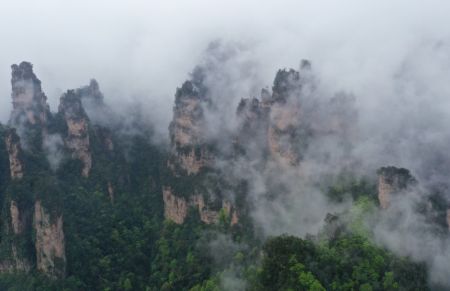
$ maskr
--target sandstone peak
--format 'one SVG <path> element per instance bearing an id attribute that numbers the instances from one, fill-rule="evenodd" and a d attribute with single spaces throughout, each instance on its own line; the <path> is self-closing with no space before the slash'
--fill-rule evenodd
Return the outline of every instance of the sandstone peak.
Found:
<path id="1" fill-rule="evenodd" d="M 36 124 L 45 125 L 50 112 L 47 102 L 47 98 L 42 91 L 41 82 L 34 73 L 32 64 L 28 62 L 23 62 L 18 65 L 15 64 L 11 66 L 12 72 L 11 82 L 12 88 L 12 94 L 11 94 L 13 106 L 13 110 L 10 119 L 10 124 L 15 127 L 18 127 L 27 124 L 35 125 Z"/>
<path id="2" fill-rule="evenodd" d="M 286 102 L 289 97 L 289 95 L 301 88 L 300 79 L 300 72 L 293 69 L 286 70 L 288 69 L 282 69 L 277 72 L 272 89 L 273 93 L 273 100 L 277 102 Z"/>
<path id="3" fill-rule="evenodd" d="M 257 128 L 263 123 L 267 123 L 268 113 L 268 108 L 264 106 L 262 102 L 261 102 L 256 98 L 243 98 L 240 102 L 237 109 L 237 115 L 241 120 L 241 130 L 248 131 L 245 133 L 251 135 L 256 133 Z"/>
<path id="4" fill-rule="evenodd" d="M 302 60 L 301 61 L 300 66 L 300 70 L 311 70 L 311 62 L 308 60 L 304 59 Z"/>
<path id="5" fill-rule="evenodd" d="M 89 125 L 89 119 L 82 105 L 80 91 L 76 90 L 68 90 L 67 93 L 62 96 L 60 100 L 59 111 L 62 115 L 66 123 L 67 129 L 67 134 L 64 139 L 65 144 L 68 149 L 72 151 L 72 157 L 78 159 L 83 163 L 82 174 L 84 177 L 88 177 L 92 166 L 92 158 L 90 150 Z"/>
<path id="6" fill-rule="evenodd" d="M 89 85 L 80 88 L 76 90 L 77 94 L 79 95 L 81 99 L 87 99 L 91 100 L 100 104 L 103 104 L 104 97 L 100 90 L 100 87 L 98 83 L 95 79 L 91 79 Z"/>
<path id="7" fill-rule="evenodd" d="M 244 112 L 244 109 L 248 109 L 248 110 L 253 112 L 257 110 L 258 107 L 259 109 L 259 100 L 256 98 L 242 98 L 240 101 L 240 102 L 237 109 L 237 113 L 240 114 Z"/>
<path id="8" fill-rule="evenodd" d="M 59 112 L 64 113 L 64 115 L 69 116 L 75 118 L 75 117 L 82 118 L 87 118 L 86 114 L 82 105 L 80 96 L 76 90 L 68 90 L 60 99 Z"/>
<path id="9" fill-rule="evenodd" d="M 29 62 L 24 61 L 19 64 L 20 65 L 15 64 L 11 65 L 12 71 L 12 80 L 14 81 L 22 79 L 26 79 L 35 80 L 39 83 L 40 83 L 33 71 L 33 65 Z"/>
<path id="10" fill-rule="evenodd" d="M 404 168 L 398 168 L 393 166 L 389 166 L 380 168 L 377 172 L 378 176 L 378 196 L 381 208 L 385 209 L 388 208 L 392 199 L 392 195 L 395 195 L 407 189 L 407 188 L 416 184 L 416 179 L 411 175 L 409 170 Z"/>
<path id="11" fill-rule="evenodd" d="M 171 169 L 181 169 L 189 175 L 198 173 L 204 167 L 212 163 L 212 157 L 205 142 L 205 134 L 207 127 L 204 112 L 205 108 L 210 104 L 210 100 L 206 96 L 206 89 L 203 85 L 203 77 L 201 68 L 196 68 L 192 74 L 191 80 L 185 81 L 181 87 L 177 89 L 175 96 L 175 105 L 173 108 L 173 118 L 170 124 L 169 129 L 172 157 L 170 164 Z M 174 173 L 178 175 L 182 173 Z"/>
<path id="12" fill-rule="evenodd" d="M 300 70 L 290 69 L 282 69 L 278 71 L 275 77 L 273 87 L 272 86 L 273 95 L 272 97 L 273 101 L 278 102 L 284 103 L 288 100 L 290 96 L 295 95 L 299 95 L 304 85 L 309 81 L 311 74 L 311 69 L 312 67 L 310 61 L 306 60 L 302 60 L 300 64 Z"/>

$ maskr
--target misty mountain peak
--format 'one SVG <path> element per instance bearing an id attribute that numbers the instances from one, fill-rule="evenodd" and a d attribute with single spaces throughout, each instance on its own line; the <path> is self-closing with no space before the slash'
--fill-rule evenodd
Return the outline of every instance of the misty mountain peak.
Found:
<path id="1" fill-rule="evenodd" d="M 89 125 L 89 119 L 82 105 L 80 91 L 78 90 L 69 90 L 60 98 L 59 112 L 64 118 L 67 128 L 67 133 L 63 140 L 66 146 L 72 153 L 72 157 L 80 160 L 83 164 L 82 173 L 83 177 L 88 177 L 92 166 L 92 158 L 90 148 Z"/>
<path id="2" fill-rule="evenodd" d="M 203 81 L 197 80 L 194 77 L 192 80 L 188 80 L 183 83 L 181 87 L 182 88 L 177 88 L 175 99 L 176 104 L 180 103 L 180 99 L 191 99 L 206 100 L 206 88 L 203 84 Z"/>
<path id="3" fill-rule="evenodd" d="M 198 96 L 199 94 L 199 92 L 192 81 L 185 81 L 180 88 L 177 89 L 176 96 L 178 98 L 185 97 L 189 97 Z"/>
<path id="4" fill-rule="evenodd" d="M 311 70 L 311 62 L 308 60 L 304 59 L 302 60 L 301 61 L 300 66 L 300 70 Z"/>
<path id="5" fill-rule="evenodd" d="M 78 95 L 79 95 L 82 100 L 87 99 L 98 104 L 103 104 L 104 97 L 100 90 L 99 84 L 96 79 L 91 79 L 89 85 L 80 88 L 76 90 Z"/>
<path id="6" fill-rule="evenodd" d="M 409 170 L 404 168 L 399 168 L 391 166 L 381 168 L 377 171 L 378 177 L 378 196 L 381 208 L 385 209 L 389 207 L 392 196 L 407 189 L 409 187 L 416 184 L 416 179 L 411 175 Z"/>
<path id="7" fill-rule="evenodd" d="M 47 103 L 47 98 L 42 91 L 41 82 L 34 73 L 32 64 L 28 62 L 22 62 L 18 65 L 15 64 L 11 66 L 12 72 L 11 77 L 13 110 L 10 119 L 10 124 L 16 127 L 20 127 L 26 124 L 36 125 L 37 124 L 43 125 L 45 124 L 50 113 L 48 104 Z"/>
<path id="8" fill-rule="evenodd" d="M 81 102 L 81 96 L 78 91 L 74 90 L 68 90 L 60 99 L 59 112 L 64 113 L 64 115 L 69 116 L 69 115 L 72 117 L 83 118 L 87 117 Z"/>
<path id="9" fill-rule="evenodd" d="M 274 97 L 278 96 L 283 98 L 285 94 L 295 89 L 299 88 L 300 84 L 300 73 L 297 71 L 293 69 L 283 69 L 278 71 L 276 75 L 274 80 L 274 84 L 272 89 L 275 95 Z M 277 99 L 279 98 L 274 98 Z"/>
<path id="10" fill-rule="evenodd" d="M 273 93 L 273 101 L 278 102 L 287 102 L 290 98 L 294 97 L 298 97 L 302 94 L 305 89 L 314 89 L 314 79 L 312 76 L 312 67 L 310 61 L 306 60 L 302 60 L 300 64 L 300 68 L 298 71 L 294 69 L 282 69 L 278 71 L 275 77 L 272 89 Z"/>
<path id="11" fill-rule="evenodd" d="M 208 163 L 208 154 L 205 148 L 199 151 L 194 148 L 201 148 L 204 143 L 204 133 L 206 130 L 206 124 L 204 114 L 205 105 L 208 104 L 207 100 L 196 85 L 194 81 L 185 81 L 180 89 L 178 87 L 175 97 L 175 105 L 173 108 L 173 119 L 169 127 L 169 131 L 174 157 L 173 164 L 176 164 L 188 173 L 198 173 L 203 166 Z"/>
<path id="12" fill-rule="evenodd" d="M 19 64 L 19 65 L 15 64 L 11 65 L 12 71 L 12 76 L 13 82 L 20 79 L 25 80 L 31 80 L 35 81 L 40 84 L 40 82 L 36 77 L 36 76 L 33 71 L 33 65 L 29 62 L 24 61 Z"/>

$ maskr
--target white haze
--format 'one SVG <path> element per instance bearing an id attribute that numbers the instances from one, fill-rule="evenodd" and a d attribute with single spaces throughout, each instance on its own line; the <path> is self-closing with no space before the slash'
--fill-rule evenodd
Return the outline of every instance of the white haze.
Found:
<path id="1" fill-rule="evenodd" d="M 231 45 L 232 59 L 223 63 L 220 71 L 207 80 L 221 110 L 207 117 L 213 134 L 234 128 L 232 116 L 240 98 L 258 96 L 262 87 L 270 87 L 277 69 L 285 67 L 298 68 L 301 59 L 311 59 L 314 72 L 320 84 L 321 95 L 331 98 L 335 92 L 344 91 L 354 95 L 358 114 L 358 132 L 352 156 L 362 160 L 361 171 L 370 174 L 379 166 L 394 165 L 409 168 L 423 186 L 443 183 L 448 185 L 450 180 L 450 47 L 450 2 L 434 0 L 364 1 L 268 1 L 262 0 L 192 1 L 103 1 L 73 0 L 9 1 L 3 0 L 0 7 L 0 120 L 6 123 L 11 109 L 10 90 L 10 65 L 25 60 L 32 62 L 49 100 L 52 111 L 56 110 L 60 95 L 66 90 L 87 84 L 90 78 L 97 79 L 108 103 L 114 108 L 138 100 L 157 129 L 158 139 L 167 139 L 176 87 L 181 85 L 195 65 L 204 62 L 203 52 L 210 42 L 219 39 Z M 254 216 L 268 234 L 288 232 L 300 235 L 317 231 L 328 211 L 337 211 L 346 205 L 331 205 L 314 185 L 318 175 L 338 172 L 341 155 L 333 146 L 336 141 L 329 140 L 307 152 L 307 179 L 296 179 L 298 173 L 283 172 L 278 181 L 287 185 L 287 197 L 277 203 L 269 203 L 260 197 L 266 192 L 266 174 L 253 171 L 239 164 L 234 170 L 252 179 L 251 195 L 257 206 Z M 440 258 L 450 258 L 449 241 L 431 236 L 423 240 L 428 227 L 412 209 L 410 198 L 398 206 L 410 219 L 391 229 L 383 217 L 376 225 L 375 232 L 379 243 L 400 254 L 412 255 L 415 259 L 428 262 L 432 268 L 434 281 L 444 283 L 449 276 L 449 261 Z M 321 163 L 321 153 L 332 153 L 332 165 Z M 403 249 L 402 238 L 407 237 L 410 244 Z"/>
<path id="2" fill-rule="evenodd" d="M 218 38 L 230 41 L 238 41 L 250 48 L 249 58 L 260 66 L 258 79 L 270 86 L 276 68 L 296 66 L 301 58 L 311 59 L 317 72 L 323 76 L 323 81 L 361 96 L 365 106 L 379 106 L 379 100 L 395 95 L 393 79 L 407 57 L 419 57 L 419 73 L 439 84 L 435 90 L 448 90 L 441 71 L 449 61 L 447 54 L 425 53 L 428 46 L 441 45 L 445 51 L 445 42 L 450 36 L 448 13 L 450 6 L 448 1 L 325 1 L 236 1 L 194 1 L 137 1 L 99 1 L 78 0 L 4 1 L 0 4 L 0 40 L 2 44 L 0 58 L 0 120 L 7 121 L 10 110 L 10 65 L 25 60 L 31 61 L 49 99 L 52 110 L 56 110 L 59 97 L 65 90 L 87 84 L 91 77 L 97 78 L 108 101 L 118 103 L 135 99 L 146 101 L 148 112 L 159 126 L 159 132 L 164 133 L 170 120 L 174 92 L 200 58 L 202 52 L 209 42 Z M 441 66 L 421 66 L 430 62 L 444 62 Z"/>

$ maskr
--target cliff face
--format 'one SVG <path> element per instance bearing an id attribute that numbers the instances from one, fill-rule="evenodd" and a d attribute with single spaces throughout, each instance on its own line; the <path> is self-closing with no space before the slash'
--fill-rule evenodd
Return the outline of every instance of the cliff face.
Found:
<path id="1" fill-rule="evenodd" d="M 45 125 L 50 114 L 49 107 L 46 102 L 47 99 L 41 88 L 41 82 L 33 72 L 32 64 L 27 62 L 23 62 L 18 65 L 12 65 L 12 77 L 11 81 L 12 87 L 12 97 L 13 109 L 10 120 L 10 125 L 17 127 L 27 124 L 36 125 L 36 124 Z"/>
<path id="2" fill-rule="evenodd" d="M 186 81 L 177 91 L 175 97 L 175 105 L 173 109 L 173 119 L 169 127 L 171 146 L 170 156 L 167 164 L 172 180 L 182 179 L 185 188 L 191 186 L 190 193 L 177 193 L 169 183 L 163 186 L 163 196 L 165 217 L 179 224 L 184 222 L 191 207 L 197 209 L 201 221 L 207 224 L 218 223 L 221 209 L 231 216 L 234 211 L 233 224 L 237 223 L 237 215 L 230 202 L 219 194 L 217 199 L 205 194 L 203 185 L 206 181 L 205 170 L 214 171 L 215 156 L 212 151 L 213 142 L 207 138 L 208 126 L 205 119 L 205 112 L 211 105 L 211 100 L 207 95 L 207 91 L 202 82 L 202 70 L 198 69 L 194 72 L 192 81 Z M 220 178 L 216 176 L 214 184 L 220 183 Z M 217 205 L 218 200 L 221 206 Z"/>
<path id="3" fill-rule="evenodd" d="M 266 160 L 271 159 L 285 165 L 295 166 L 300 162 L 302 148 L 306 134 L 307 123 L 302 120 L 301 105 L 303 94 L 308 94 L 307 90 L 311 88 L 309 77 L 310 66 L 308 62 L 303 62 L 301 70 L 280 70 L 275 78 L 272 95 L 266 90 L 262 91 L 261 100 L 254 98 L 241 100 L 236 113 L 239 125 L 232 141 L 238 157 L 243 157 L 250 161 L 261 161 L 256 167 L 263 167 Z M 194 78 L 193 81 L 187 81 L 177 90 L 172 122 L 170 126 L 171 154 L 168 164 L 174 175 L 178 177 L 198 175 L 204 169 L 210 169 L 216 170 L 214 160 L 218 158 L 210 151 L 212 141 L 207 138 L 208 128 L 205 119 L 205 110 L 210 107 L 215 107 L 207 93 L 208 89 L 203 87 L 202 81 Z M 213 211 L 206 206 L 210 203 L 208 195 L 197 195 L 203 194 L 202 190 L 193 191 L 187 195 L 182 195 L 166 188 L 164 192 L 165 211 L 166 217 L 180 223 L 184 222 L 189 207 L 199 208 L 200 219 L 207 224 L 218 220 L 218 211 Z M 229 216 L 233 217 L 232 207 L 224 197 L 219 197 L 223 209 L 230 209 Z"/>
<path id="4" fill-rule="evenodd" d="M 235 142 L 238 152 L 246 155 L 251 160 L 256 160 L 264 158 L 268 152 L 268 138 L 267 134 L 269 123 L 269 117 L 270 109 L 269 104 L 264 102 L 264 98 L 262 102 L 255 98 L 241 99 L 237 109 L 237 115 L 239 126 Z M 264 90 L 262 94 L 264 96 Z"/>
<path id="5" fill-rule="evenodd" d="M 209 100 L 203 96 L 201 90 L 197 88 L 194 82 L 190 81 L 186 81 L 181 88 L 177 89 L 175 104 L 173 111 L 173 119 L 170 125 L 169 129 L 171 144 L 171 152 L 172 158 L 169 165 L 178 176 L 185 173 L 188 175 L 195 175 L 204 167 L 212 164 L 212 157 L 205 143 L 205 137 L 206 125 L 204 117 L 204 107 L 208 105 Z"/>
<path id="6" fill-rule="evenodd" d="M 218 210 L 213 209 L 206 204 L 204 197 L 200 194 L 191 195 L 188 199 L 181 197 L 175 195 L 170 187 L 166 187 L 163 189 L 164 209 L 164 213 L 166 218 L 178 224 L 183 224 L 188 214 L 188 210 L 192 207 L 198 210 L 198 213 L 201 221 L 207 224 L 214 224 L 219 221 L 220 211 L 224 211 L 224 214 L 230 218 L 230 224 L 234 225 L 238 223 L 238 215 L 236 210 L 228 200 L 221 200 L 222 208 Z"/>
<path id="7" fill-rule="evenodd" d="M 166 187 L 163 189 L 164 211 L 165 219 L 169 219 L 178 224 L 182 224 L 184 221 L 188 213 L 188 204 L 186 199 L 177 196 L 172 193 L 172 189 L 170 187 Z"/>
<path id="8" fill-rule="evenodd" d="M 92 158 L 90 148 L 89 125 L 89 121 L 81 102 L 81 98 L 79 92 L 72 90 L 70 90 L 60 98 L 59 113 L 62 114 L 67 126 L 67 133 L 64 139 L 65 146 L 72 152 L 73 158 L 79 159 L 83 164 L 81 176 L 88 177 L 92 166 Z"/>
<path id="9" fill-rule="evenodd" d="M 35 158 L 36 154 L 35 149 L 42 149 L 40 144 L 47 136 L 50 114 L 45 95 L 42 91 L 40 82 L 33 73 L 31 64 L 24 62 L 19 65 L 12 65 L 12 88 L 13 110 L 10 120 L 10 129 L 5 130 L 5 147 L 8 155 L 10 176 L 12 183 L 6 190 L 3 202 L 3 226 L 1 230 L 0 243 L 2 254 L 0 265 L 0 272 L 24 271 L 29 272 L 36 261 L 37 269 L 52 277 L 60 277 L 64 274 L 65 262 L 64 236 L 62 226 L 62 217 L 56 218 L 56 222 L 50 221 L 48 213 L 57 211 L 58 203 L 51 203 L 55 209 L 45 209 L 39 200 L 36 200 L 37 192 L 45 191 L 43 186 L 36 186 L 46 178 L 36 176 L 32 169 L 37 166 L 42 166 L 41 160 Z M 16 133 L 20 131 L 24 137 L 25 141 L 33 141 L 22 151 L 23 139 Z M 34 244 L 36 252 L 29 251 Z M 43 169 L 42 175 L 48 171 L 48 169 Z"/>
<path id="10" fill-rule="evenodd" d="M 42 206 L 41 201 L 37 200 L 34 206 L 34 226 L 36 234 L 36 243 L 35 241 L 37 269 L 52 277 L 56 277 L 60 278 L 64 276 L 66 259 L 65 254 L 65 242 L 63 228 L 63 218 L 61 214 L 52 220 L 46 209 Z"/>
<path id="11" fill-rule="evenodd" d="M 297 145 L 295 141 L 296 136 L 295 129 L 296 120 L 298 111 L 294 108 L 287 109 L 284 105 L 275 104 L 271 109 L 271 125 L 268 132 L 268 140 L 270 152 L 273 158 L 284 164 L 291 165 L 297 165 L 300 159 L 300 155 L 296 148 Z"/>
<path id="12" fill-rule="evenodd" d="M 24 174 L 24 168 L 22 158 L 21 160 L 22 151 L 19 137 L 14 129 L 12 129 L 7 131 L 5 138 L 6 147 L 9 157 L 10 171 L 11 179 L 15 180 L 16 179 L 21 179 Z"/>
<path id="13" fill-rule="evenodd" d="M 414 178 L 407 169 L 402 168 L 390 167 L 383 167 L 378 170 L 378 197 L 380 205 L 382 209 L 387 209 L 389 206 L 393 196 L 398 194 L 405 190 L 410 186 L 412 186 L 415 182 Z"/>
<path id="14" fill-rule="evenodd" d="M 1 243 L 2 249 L 6 250 L 7 255 L 2 255 L 0 262 L 0 272 L 10 272 L 19 271 L 28 272 L 31 268 L 30 258 L 25 254 L 20 241 L 26 240 L 27 235 L 25 232 L 30 221 L 29 212 L 24 206 L 19 204 L 14 195 L 6 195 L 4 202 L 4 209 L 6 210 L 2 217 L 4 218 L 2 232 L 2 236 Z M 9 162 L 10 176 L 11 180 L 18 181 L 22 179 L 24 175 L 23 155 L 19 137 L 16 133 L 14 129 L 10 129 L 5 132 L 5 144 L 8 155 Z"/>
<path id="15" fill-rule="evenodd" d="M 2 247 L 7 253 L 6 255 L 2 255 L 2 259 L 0 261 L 0 272 L 13 272 L 17 271 L 26 272 L 30 271 L 32 264 L 31 265 L 32 258 L 29 257 L 25 249 L 23 249 L 24 243 L 27 239 L 29 234 L 24 232 L 28 229 L 27 227 L 31 220 L 29 211 L 14 200 L 10 199 L 5 203 L 9 203 L 9 207 L 7 213 L 8 218 L 4 223 L 3 231 L 2 233 L 3 239 L 1 243 Z"/>
<path id="16" fill-rule="evenodd" d="M 271 156 L 282 164 L 291 165 L 295 166 L 299 164 L 301 156 L 301 145 L 304 144 L 307 136 L 308 126 L 307 121 L 302 115 L 302 103 L 303 95 L 308 94 L 313 87 L 309 79 L 310 71 L 310 63 L 304 60 L 300 71 L 290 70 L 279 70 L 274 81 L 272 97 L 267 103 L 270 104 L 270 123 L 268 131 L 268 143 Z"/>
<path id="17" fill-rule="evenodd" d="M 90 122 L 94 125 L 105 127 L 111 126 L 115 121 L 113 114 L 109 107 L 105 104 L 103 95 L 100 89 L 98 82 L 94 79 L 92 79 L 89 84 L 89 85 L 76 89 L 76 93 L 80 98 L 84 109 L 88 117 Z"/>

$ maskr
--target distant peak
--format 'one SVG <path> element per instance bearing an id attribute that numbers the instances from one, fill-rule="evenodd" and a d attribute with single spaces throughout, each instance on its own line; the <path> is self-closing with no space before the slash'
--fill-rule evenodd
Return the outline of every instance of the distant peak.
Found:
<path id="1" fill-rule="evenodd" d="M 15 64 L 11 65 L 12 73 L 12 81 L 13 83 L 19 80 L 32 80 L 36 82 L 40 83 L 33 71 L 33 65 L 29 62 L 24 61 L 19 64 L 19 65 Z"/>
<path id="2" fill-rule="evenodd" d="M 303 59 L 302 58 L 300 65 L 300 69 L 303 70 L 311 70 L 311 62 L 309 60 Z"/>
<path id="3" fill-rule="evenodd" d="M 36 124 L 45 125 L 49 114 L 50 114 L 48 105 L 46 102 L 47 99 L 41 88 L 41 81 L 36 76 L 33 71 L 33 65 L 29 62 L 24 61 L 18 65 L 14 63 L 11 67 L 11 78 L 13 111 L 12 111 L 9 123 L 14 127 L 19 127 L 28 124 Z"/>

